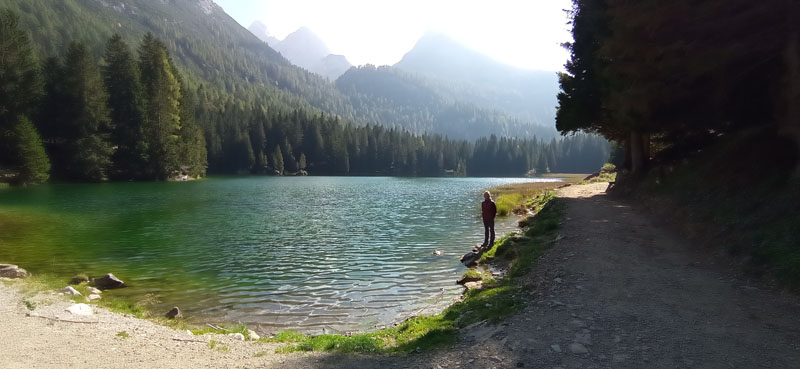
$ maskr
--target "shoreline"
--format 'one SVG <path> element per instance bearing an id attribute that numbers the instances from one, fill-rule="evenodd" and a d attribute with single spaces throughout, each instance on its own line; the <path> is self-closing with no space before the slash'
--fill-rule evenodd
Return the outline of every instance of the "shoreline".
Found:
<path id="1" fill-rule="evenodd" d="M 460 328 L 453 323 L 453 319 L 442 320 L 449 312 L 460 309 L 473 296 L 475 289 L 464 289 L 459 297 L 437 314 L 422 316 L 412 314 L 399 321 L 387 324 L 383 329 L 354 332 L 344 332 L 345 336 L 324 334 L 320 336 L 301 335 L 290 331 L 284 331 L 277 334 L 271 339 L 262 339 L 261 342 L 274 344 L 288 343 L 288 346 L 275 346 L 271 351 L 328 351 L 332 350 L 343 352 L 405 352 L 416 349 L 407 345 L 427 337 L 431 332 L 444 331 L 443 342 L 451 342 L 455 334 Z M 121 314 L 108 311 L 101 302 L 99 310 L 105 310 L 111 314 L 117 314 L 127 318 L 146 321 L 150 324 L 157 325 L 176 332 L 180 332 L 190 327 L 183 321 L 174 322 L 153 316 L 144 316 L 135 317 L 130 314 Z M 225 333 L 236 329 L 196 329 L 195 332 L 208 333 Z M 509 239 L 514 239 L 516 231 L 500 237 L 496 243 L 495 248 Z M 409 336 L 398 332 L 404 331 L 412 326 L 425 332 Z M 497 313 L 490 311 L 482 313 L 485 318 Z M 332 344 L 328 342 L 318 346 L 315 341 L 336 341 Z M 533 184 L 542 182 L 527 182 Z M 565 185 L 559 182 L 559 187 Z M 98 304 L 92 304 L 96 309 Z M 351 343 L 337 341 L 352 341 Z"/>

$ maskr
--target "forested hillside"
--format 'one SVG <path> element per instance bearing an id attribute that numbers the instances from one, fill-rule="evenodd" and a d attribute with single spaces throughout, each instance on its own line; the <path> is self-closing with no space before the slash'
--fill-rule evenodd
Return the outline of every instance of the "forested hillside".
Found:
<path id="1" fill-rule="evenodd" d="M 394 67 L 367 65 L 350 69 L 336 81 L 336 86 L 341 92 L 349 97 L 352 105 L 357 108 L 364 107 L 368 109 L 374 114 L 377 121 L 389 121 L 394 117 L 413 122 L 412 131 L 423 132 L 437 132 L 452 138 L 467 138 L 484 137 L 494 134 L 501 136 L 531 138 L 536 137 L 550 139 L 555 132 L 554 128 L 531 124 L 497 110 L 484 109 L 465 101 L 462 94 L 469 94 L 469 89 L 452 88 L 447 84 L 421 75 L 408 73 Z"/>
<path id="2" fill-rule="evenodd" d="M 416 123 L 421 117 L 377 113 L 388 107 L 374 99 L 363 99 L 357 108 L 327 80 L 292 65 L 228 17 L 213 2 L 196 0 L 100 2 L 85 0 L 53 1 L 10 1 L 3 14 L 2 50 L 10 57 L 0 59 L 2 95 L 8 100 L 0 102 L 3 155 L 0 162 L 8 180 L 20 183 L 42 182 L 50 173 L 55 179 L 89 181 L 112 179 L 143 180 L 201 176 L 205 173 L 294 173 L 305 168 L 313 174 L 484 175 L 518 176 L 530 171 L 591 171 L 607 159 L 609 147 L 605 141 L 582 136 L 544 143 L 533 138 L 509 139 L 497 135 L 474 143 L 421 132 L 431 127 Z M 465 116 L 465 131 L 482 124 Z M 577 160 L 575 155 L 585 155 L 589 160 Z"/>
<path id="3" fill-rule="evenodd" d="M 177 66 L 185 70 L 187 87 L 195 89 L 201 85 L 214 98 L 209 102 L 219 109 L 230 99 L 254 106 L 260 105 L 287 108 L 315 108 L 359 125 L 376 124 L 410 130 L 416 127 L 425 126 L 407 116 L 392 117 L 385 121 L 376 121 L 382 109 L 380 101 L 369 101 L 357 107 L 352 106 L 350 99 L 339 92 L 332 82 L 321 76 L 295 66 L 228 16 L 224 11 L 210 0 L 171 0 L 167 1 L 127 0 L 100 1 L 94 0 L 66 0 L 57 2 L 45 0 L 8 0 L 2 4 L 20 15 L 20 25 L 32 35 L 37 53 L 41 58 L 64 53 L 70 42 L 76 41 L 86 44 L 97 59 L 102 55 L 104 42 L 118 32 L 127 43 L 134 44 L 149 32 L 165 43 Z M 500 128 L 493 127 L 494 121 L 478 122 L 486 130 L 501 135 Z M 435 124 L 428 133 L 442 133 Z M 464 138 L 474 139 L 479 136 L 465 134 Z"/>

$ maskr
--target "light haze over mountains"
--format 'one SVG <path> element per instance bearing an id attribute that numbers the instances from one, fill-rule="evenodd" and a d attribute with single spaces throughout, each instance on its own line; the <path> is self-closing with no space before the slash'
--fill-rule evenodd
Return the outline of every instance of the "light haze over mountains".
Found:
<path id="1" fill-rule="evenodd" d="M 397 84 L 399 79 L 404 79 L 403 84 L 420 84 L 422 80 L 427 80 L 423 89 L 427 90 L 435 86 L 435 96 L 448 101 L 473 104 L 480 108 L 499 111 L 510 116 L 547 128 L 554 127 L 556 96 L 559 90 L 557 74 L 553 72 L 518 69 L 496 61 L 487 56 L 475 51 L 440 33 L 428 32 L 393 67 L 408 73 L 409 78 L 403 78 L 403 74 L 396 74 L 390 78 L 378 78 L 383 82 L 370 81 L 371 86 L 367 87 L 362 83 L 353 83 L 354 79 L 350 78 L 346 84 L 353 91 L 368 94 L 376 89 L 375 83 L 394 83 L 383 88 L 407 89 Z M 260 21 L 256 21 L 248 28 L 252 33 L 280 53 L 294 64 L 335 81 L 352 66 L 345 56 L 332 54 L 326 44 L 307 27 L 302 27 L 281 40 L 271 36 L 266 25 Z M 537 130 L 537 135 L 547 137 L 556 134 L 554 129 Z M 389 72 L 384 67 L 378 72 Z M 358 80 L 363 81 L 371 78 L 366 77 Z M 358 70 L 353 73 L 365 72 Z"/>
<path id="2" fill-rule="evenodd" d="M 254 35 L 266 43 L 296 65 L 333 80 L 337 78 L 352 66 L 345 56 L 332 54 L 325 43 L 307 27 L 302 27 L 287 36 L 284 40 L 280 40 L 269 34 L 267 26 L 260 21 L 256 21 L 248 28 Z"/>

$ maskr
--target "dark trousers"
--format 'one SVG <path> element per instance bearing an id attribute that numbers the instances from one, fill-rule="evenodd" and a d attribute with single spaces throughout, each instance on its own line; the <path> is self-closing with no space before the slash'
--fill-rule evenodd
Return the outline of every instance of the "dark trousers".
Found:
<path id="1" fill-rule="evenodd" d="M 487 220 L 485 219 L 483 220 L 485 231 L 485 235 L 484 244 L 489 246 L 493 245 L 495 239 L 494 220 L 494 219 Z"/>

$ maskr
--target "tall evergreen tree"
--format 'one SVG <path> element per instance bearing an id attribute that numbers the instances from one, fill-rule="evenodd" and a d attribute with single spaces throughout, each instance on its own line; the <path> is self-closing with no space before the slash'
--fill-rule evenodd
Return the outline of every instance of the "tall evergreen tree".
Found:
<path id="1" fill-rule="evenodd" d="M 14 151 L 16 158 L 15 169 L 18 174 L 14 181 L 23 184 L 32 184 L 45 182 L 49 177 L 50 163 L 45 151 L 40 137 L 36 129 L 29 119 L 23 116 L 20 116 L 17 123 L 8 133 L 10 137 L 3 139 L 11 143 L 11 147 Z"/>
<path id="2" fill-rule="evenodd" d="M 86 45 L 72 42 L 65 57 L 62 93 L 64 110 L 61 116 L 62 136 L 57 138 L 63 157 L 59 159 L 56 172 L 67 179 L 99 181 L 106 178 L 113 150 L 110 140 L 111 126 L 107 104 L 108 97 L 104 89 L 100 72 Z"/>
<path id="3" fill-rule="evenodd" d="M 5 128 L 9 129 L 16 124 L 19 114 L 31 117 L 42 94 L 42 88 L 39 67 L 33 53 L 33 48 L 27 33 L 19 29 L 18 15 L 7 9 L 0 9 L 0 51 L 2 55 L 0 59 L 0 129 Z"/>
<path id="4" fill-rule="evenodd" d="M 112 135 L 113 142 L 118 146 L 113 157 L 113 177 L 121 179 L 142 178 L 148 161 L 147 146 L 143 131 L 144 107 L 138 69 L 134 58 L 128 46 L 119 35 L 115 34 L 108 42 L 105 49 L 103 73 L 105 87 L 109 95 L 108 104 L 110 111 L 110 116 L 115 128 Z"/>
<path id="5" fill-rule="evenodd" d="M 272 162 L 271 161 L 272 166 L 278 173 L 283 174 L 284 170 L 284 161 L 283 156 L 281 152 L 280 146 L 276 146 L 272 156 L 271 158 Z"/>
<path id="6" fill-rule="evenodd" d="M 19 157 L 32 153 L 27 151 L 35 146 L 41 148 L 41 143 L 35 130 L 31 132 L 30 122 L 26 118 L 31 117 L 38 101 L 42 94 L 42 85 L 37 62 L 34 56 L 31 42 L 25 32 L 20 29 L 17 15 L 4 8 L 0 13 L 0 76 L 0 168 L 4 166 L 16 166 L 32 158 Z M 20 143 L 25 148 L 26 153 L 20 152 Z M 18 134 L 26 134 L 26 137 L 17 137 Z M 36 135 L 36 139 L 31 138 Z"/>
<path id="7" fill-rule="evenodd" d="M 202 130 L 197 123 L 195 117 L 195 100 L 192 93 L 188 93 L 188 89 L 182 88 L 183 93 L 180 102 L 180 118 L 181 126 L 180 130 L 179 161 L 182 167 L 185 168 L 187 174 L 192 177 L 200 177 L 206 175 L 207 161 L 207 153 L 205 137 Z"/>
<path id="8" fill-rule="evenodd" d="M 171 62 L 165 45 L 149 33 L 144 37 L 139 49 L 139 65 L 146 109 L 143 127 L 144 136 L 147 143 L 148 163 L 147 174 L 154 179 L 165 180 L 179 168 L 180 101 L 181 97 L 180 83 L 175 73 L 175 69 Z"/>

